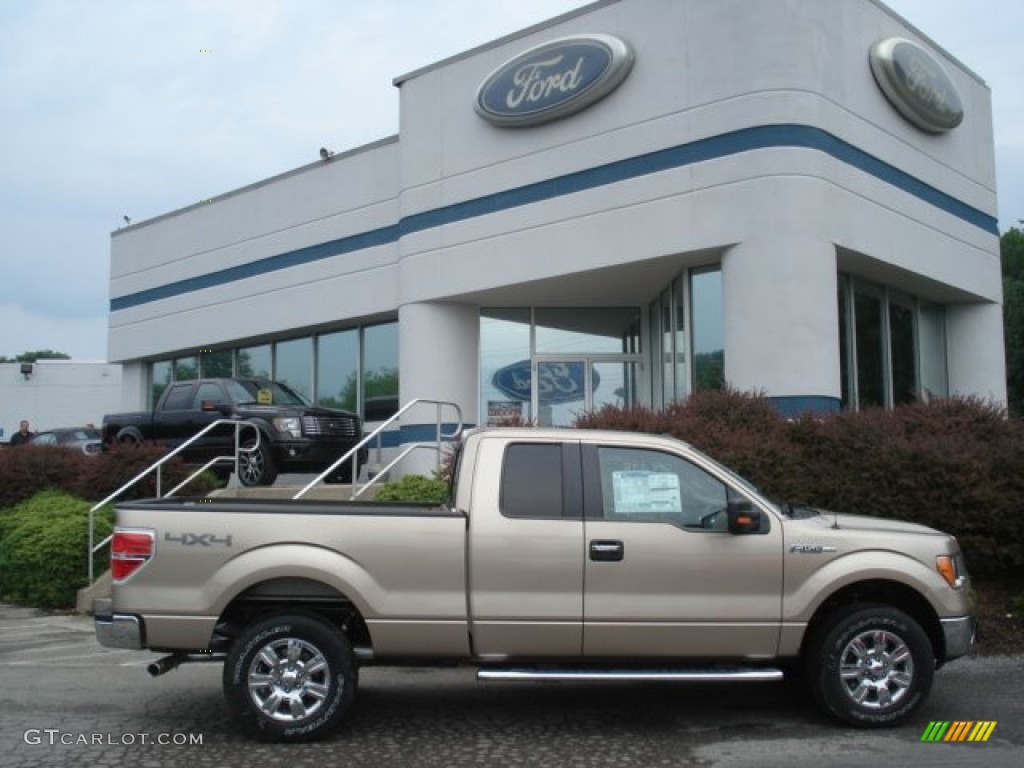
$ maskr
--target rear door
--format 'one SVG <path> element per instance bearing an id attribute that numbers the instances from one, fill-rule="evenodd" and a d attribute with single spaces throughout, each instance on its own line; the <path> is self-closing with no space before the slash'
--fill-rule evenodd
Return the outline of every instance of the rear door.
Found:
<path id="1" fill-rule="evenodd" d="M 472 510 L 469 533 L 469 604 L 474 652 L 480 659 L 497 661 L 514 658 L 579 657 L 582 651 L 583 590 L 583 535 L 580 449 L 579 442 L 513 440 L 496 436 L 481 440 L 474 472 Z"/>
<path id="2" fill-rule="evenodd" d="M 684 456 L 655 448 L 585 445 L 582 450 L 586 499 L 585 542 L 584 653 L 590 658 L 701 657 L 768 657 L 776 652 L 781 622 L 782 528 L 765 513 L 760 533 L 730 535 L 725 510 L 728 500 L 744 498 L 742 493 L 704 466 Z"/>

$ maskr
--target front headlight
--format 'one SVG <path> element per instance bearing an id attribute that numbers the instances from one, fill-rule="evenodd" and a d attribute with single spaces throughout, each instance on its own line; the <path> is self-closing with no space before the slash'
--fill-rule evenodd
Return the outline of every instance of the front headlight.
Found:
<path id="1" fill-rule="evenodd" d="M 289 435 L 294 438 L 299 438 L 302 436 L 301 425 L 301 420 L 297 417 L 280 417 L 273 419 L 273 424 L 278 431 Z"/>

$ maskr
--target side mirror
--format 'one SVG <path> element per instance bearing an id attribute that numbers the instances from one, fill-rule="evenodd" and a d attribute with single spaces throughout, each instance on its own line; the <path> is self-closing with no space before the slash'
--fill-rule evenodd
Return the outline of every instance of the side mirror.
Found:
<path id="1" fill-rule="evenodd" d="M 219 412 L 226 415 L 230 409 L 226 404 L 219 401 L 209 400 L 203 400 L 201 404 L 201 410 L 204 412 Z"/>
<path id="2" fill-rule="evenodd" d="M 728 532 L 735 535 L 744 534 L 754 534 L 761 532 L 762 514 L 759 510 L 754 509 L 750 501 L 742 499 L 728 501 L 727 510 Z"/>

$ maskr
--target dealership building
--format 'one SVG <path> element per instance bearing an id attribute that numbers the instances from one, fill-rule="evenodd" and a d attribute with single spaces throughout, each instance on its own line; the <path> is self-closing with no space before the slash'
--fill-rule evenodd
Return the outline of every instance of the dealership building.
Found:
<path id="1" fill-rule="evenodd" d="M 399 78 L 400 134 L 338 154 L 189 207 L 120 229 L 112 235 L 109 358 L 123 364 L 124 408 L 143 408 L 171 380 L 205 375 L 264 374 L 288 383 L 314 401 L 349 408 L 377 423 L 413 397 L 454 401 L 469 425 L 514 418 L 559 426 L 602 404 L 662 406 L 701 388 L 731 386 L 764 391 L 785 415 L 893 405 L 923 397 L 971 394 L 1006 402 L 991 95 L 982 79 L 877 0 L 603 0 Z M 416 442 L 434 433 L 435 414 L 429 409 L 405 415 L 390 444 Z"/>

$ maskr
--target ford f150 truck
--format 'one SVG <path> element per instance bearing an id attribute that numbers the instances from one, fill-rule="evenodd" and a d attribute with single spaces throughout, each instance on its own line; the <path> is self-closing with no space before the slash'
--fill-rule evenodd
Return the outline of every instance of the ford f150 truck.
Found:
<path id="1" fill-rule="evenodd" d="M 616 432 L 514 428 L 470 431 L 458 451 L 451 506 L 344 502 L 185 498 L 119 503 L 111 553 L 113 601 L 96 601 L 97 638 L 105 646 L 170 652 L 149 669 L 155 675 L 186 661 L 224 659 L 223 688 L 233 717 L 250 733 L 271 740 L 319 738 L 337 725 L 353 702 L 360 665 L 468 663 L 486 680 L 613 679 L 721 681 L 781 679 L 786 668 L 805 673 L 812 695 L 824 710 L 845 723 L 870 727 L 900 721 L 927 697 L 937 667 L 968 652 L 975 635 L 965 564 L 955 538 L 920 525 L 789 507 L 768 500 L 746 481 L 688 445 L 670 438 Z"/>
<path id="2" fill-rule="evenodd" d="M 239 480 L 245 486 L 272 485 L 279 471 L 310 472 L 324 470 L 362 438 L 361 420 L 354 413 L 311 405 L 286 385 L 261 378 L 213 378 L 176 382 L 168 386 L 152 411 L 106 415 L 103 421 L 103 443 L 134 444 L 147 440 L 158 441 L 174 448 L 216 420 L 227 418 L 246 421 L 261 432 L 258 441 L 253 434 L 242 432 L 243 445 L 251 449 L 239 452 Z M 183 452 L 187 461 L 205 462 L 218 455 L 233 454 L 233 429 L 215 429 Z M 334 479 L 347 482 L 351 480 L 352 464 L 346 461 Z M 366 450 L 358 456 L 358 465 L 365 463 Z"/>

